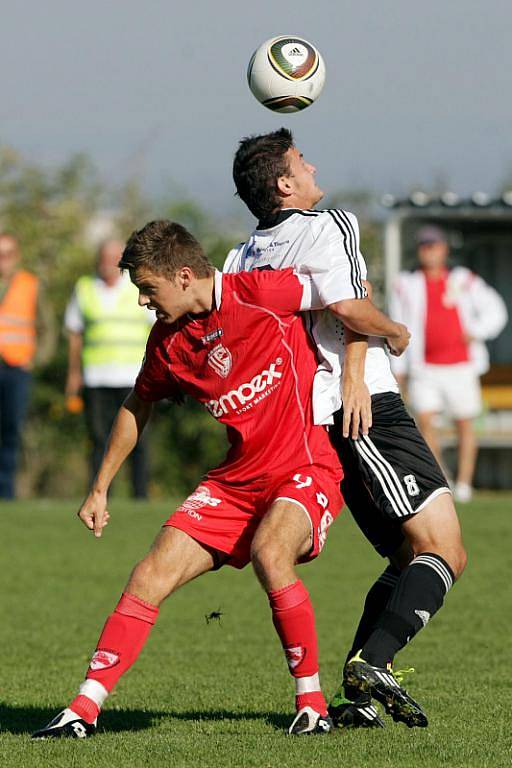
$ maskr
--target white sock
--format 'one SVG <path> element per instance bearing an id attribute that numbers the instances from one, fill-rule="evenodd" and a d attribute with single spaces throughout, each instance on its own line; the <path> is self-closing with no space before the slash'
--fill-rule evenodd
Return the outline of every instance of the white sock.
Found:
<path id="1" fill-rule="evenodd" d="M 321 691 L 320 682 L 318 673 L 307 677 L 303 677 L 295 678 L 296 690 L 296 695 Z"/>

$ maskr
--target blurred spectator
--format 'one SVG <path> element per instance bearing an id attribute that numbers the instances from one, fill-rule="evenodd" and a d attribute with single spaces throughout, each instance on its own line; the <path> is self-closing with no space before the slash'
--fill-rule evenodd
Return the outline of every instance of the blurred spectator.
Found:
<path id="1" fill-rule="evenodd" d="M 470 500 L 478 447 L 472 421 L 481 411 L 481 394 L 479 377 L 489 369 L 489 357 L 484 341 L 496 338 L 507 323 L 507 308 L 497 292 L 470 270 L 461 266 L 450 269 L 447 265 L 449 248 L 445 232 L 434 226 L 424 226 L 417 232 L 418 259 L 420 268 L 413 272 L 400 272 L 394 287 L 391 303 L 391 315 L 407 325 L 411 333 L 410 346 L 403 356 L 392 360 L 394 372 L 403 384 L 408 374 L 408 393 L 411 406 L 417 415 L 419 427 L 435 455 L 440 460 L 440 450 L 435 425 L 436 414 L 443 413 L 453 417 L 456 426 L 458 441 L 458 466 L 454 493 L 457 500 L 463 502 Z"/>
<path id="2" fill-rule="evenodd" d="M 68 367 L 66 394 L 69 411 L 77 411 L 78 397 L 83 387 L 86 424 L 92 445 L 91 472 L 94 477 L 100 465 L 106 443 L 118 410 L 133 387 L 144 355 L 147 337 L 154 318 L 153 314 L 138 306 L 138 293 L 126 273 L 122 275 L 118 267 L 124 245 L 116 240 L 107 240 L 99 247 L 95 274 L 79 278 L 65 313 L 65 327 L 69 334 Z M 147 497 L 148 471 L 148 441 L 145 433 L 131 454 L 131 474 L 133 494 L 137 499 Z"/>
<path id="3" fill-rule="evenodd" d="M 0 234 L 0 499 L 13 499 L 15 495 L 15 477 L 22 428 L 28 404 L 32 369 L 35 363 L 41 364 L 49 361 L 54 350 L 55 332 L 53 317 L 46 306 L 38 278 L 29 272 L 19 268 L 20 251 L 17 239 L 9 234 Z"/>

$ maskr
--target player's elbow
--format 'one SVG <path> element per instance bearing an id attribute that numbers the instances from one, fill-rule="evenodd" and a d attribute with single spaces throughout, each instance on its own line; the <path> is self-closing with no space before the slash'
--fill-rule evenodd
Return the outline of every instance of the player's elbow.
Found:
<path id="1" fill-rule="evenodd" d="M 361 312 L 369 300 L 367 299 L 345 299 L 332 304 L 328 307 L 331 312 L 346 325 L 354 330 L 358 331 L 359 329 L 354 327 L 353 323 L 357 323 L 361 316 Z"/>

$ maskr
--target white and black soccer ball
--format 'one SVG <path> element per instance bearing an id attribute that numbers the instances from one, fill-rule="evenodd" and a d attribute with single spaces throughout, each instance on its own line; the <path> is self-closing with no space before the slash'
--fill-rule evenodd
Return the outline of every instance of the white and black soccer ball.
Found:
<path id="1" fill-rule="evenodd" d="M 247 74 L 250 89 L 258 101 L 271 110 L 283 113 L 297 112 L 310 106 L 319 96 L 323 88 L 325 80 L 325 67 L 323 59 L 316 47 L 302 38 L 284 35 L 267 40 L 255 51 L 249 63 Z"/>

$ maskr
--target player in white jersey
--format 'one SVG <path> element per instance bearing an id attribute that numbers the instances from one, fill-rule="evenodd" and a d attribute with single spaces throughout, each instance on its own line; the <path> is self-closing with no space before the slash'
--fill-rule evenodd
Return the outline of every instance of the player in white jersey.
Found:
<path id="1" fill-rule="evenodd" d="M 330 276 L 328 282 L 338 287 L 342 285 L 342 292 L 345 299 L 365 298 L 366 265 L 359 249 L 359 230 L 357 220 L 353 214 L 339 210 L 321 212 L 284 209 L 272 218 L 270 227 L 265 226 L 254 231 L 248 241 L 230 252 L 224 265 L 224 271 L 233 272 L 265 268 L 280 269 L 292 266 L 298 271 L 310 274 L 322 281 L 322 291 L 326 292 L 324 275 Z M 341 391 L 339 383 L 342 375 L 345 349 L 343 342 L 345 333 L 343 322 L 334 312 L 317 311 L 310 314 L 310 331 L 317 344 L 320 363 L 315 380 L 314 395 L 314 415 L 317 424 L 332 424 L 332 414 L 341 408 Z M 391 372 L 383 337 L 372 336 L 368 341 L 364 376 L 367 387 L 372 394 L 399 391 L 397 383 Z M 339 258 L 343 251 L 345 258 Z"/>
<path id="2" fill-rule="evenodd" d="M 311 276 L 313 284 L 326 285 L 331 277 L 346 299 L 311 317 L 310 331 L 317 344 L 320 361 L 314 385 L 314 415 L 317 423 L 331 424 L 332 440 L 344 465 L 343 494 L 358 525 L 377 551 L 390 559 L 390 564 L 368 592 L 360 622 L 344 667 L 344 685 L 335 693 L 330 712 L 339 725 L 382 726 L 382 720 L 369 714 L 369 693 L 379 700 L 392 717 L 411 726 L 425 726 L 429 723 L 423 710 L 398 683 L 391 670 L 394 657 L 442 605 L 446 593 L 465 568 L 466 558 L 458 520 L 446 479 L 403 404 L 386 355 L 384 334 L 377 329 L 365 296 L 366 267 L 359 248 L 359 231 L 356 216 L 343 210 L 313 210 L 324 194 L 315 182 L 315 171 L 294 145 L 290 131 L 282 130 L 241 140 L 232 169 L 238 194 L 260 222 L 248 240 L 229 252 L 224 270 L 277 269 L 291 266 Z M 365 422 L 364 397 L 357 385 L 358 354 L 344 361 L 346 336 L 343 324 L 369 336 L 363 377 L 371 398 L 372 417 Z M 352 350 L 366 344 L 352 340 Z"/>

